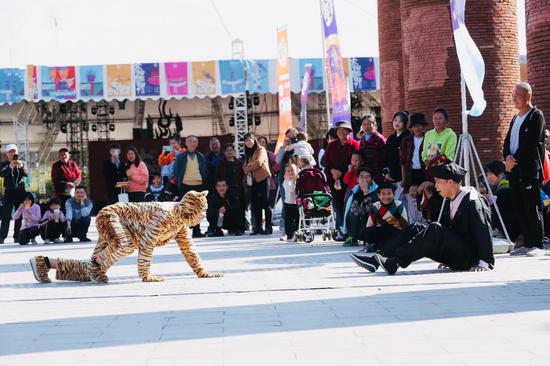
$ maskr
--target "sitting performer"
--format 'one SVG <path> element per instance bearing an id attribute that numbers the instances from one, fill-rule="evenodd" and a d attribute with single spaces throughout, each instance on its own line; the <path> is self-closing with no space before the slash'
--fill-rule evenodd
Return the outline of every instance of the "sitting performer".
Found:
<path id="1" fill-rule="evenodd" d="M 102 209 L 96 217 L 96 224 L 99 234 L 99 238 L 90 261 L 86 261 L 38 256 L 30 259 L 31 266 L 35 277 L 41 283 L 51 282 L 48 276 L 49 269 L 56 269 L 56 280 L 93 281 L 97 283 L 108 283 L 107 270 L 120 260 L 138 250 L 138 273 L 144 282 L 160 282 L 162 278 L 149 275 L 150 266 L 154 248 L 165 244 L 174 238 L 187 262 L 198 277 L 220 277 L 219 273 L 208 273 L 202 265 L 199 255 L 195 250 L 189 237 L 189 226 L 197 225 L 205 215 L 207 207 L 206 191 L 201 192 L 189 191 L 180 202 L 122 203 L 113 204 Z"/>
<path id="2" fill-rule="evenodd" d="M 434 166 L 432 170 L 435 180 L 435 186 L 442 196 L 449 199 L 445 203 L 441 223 L 434 222 L 423 228 L 419 233 L 404 240 L 399 247 L 395 248 L 394 255 L 386 257 L 379 253 L 371 254 L 352 254 L 352 258 L 356 264 L 372 272 L 380 266 L 389 274 L 395 274 L 399 267 L 405 268 L 413 262 L 425 257 L 441 263 L 440 268 L 448 267 L 453 270 L 485 271 L 494 268 L 491 232 L 491 212 L 485 199 L 473 187 L 461 187 L 460 184 L 467 171 L 458 165 L 447 160 L 444 164 Z"/>

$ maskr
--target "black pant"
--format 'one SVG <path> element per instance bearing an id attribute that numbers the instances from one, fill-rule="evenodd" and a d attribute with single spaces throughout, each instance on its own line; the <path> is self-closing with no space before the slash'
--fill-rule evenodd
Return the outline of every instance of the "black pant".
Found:
<path id="1" fill-rule="evenodd" d="M 18 241 L 20 245 L 27 245 L 30 241 L 38 236 L 40 231 L 38 227 L 37 226 L 33 226 L 28 228 L 24 229 L 19 232 Z"/>
<path id="2" fill-rule="evenodd" d="M 265 214 L 265 231 L 269 233 L 272 232 L 272 213 L 271 208 L 269 204 L 269 189 L 268 180 L 267 178 L 262 181 L 253 184 L 251 188 L 251 197 L 252 211 L 254 218 L 254 232 L 262 232 L 262 210 Z"/>
<path id="3" fill-rule="evenodd" d="M 543 248 L 544 229 L 540 193 L 540 184 L 538 179 L 519 177 L 519 169 L 515 168 L 509 176 L 510 187 L 512 195 L 513 207 L 519 221 L 524 238 L 525 247 L 536 247 Z"/>
<path id="4" fill-rule="evenodd" d="M 76 237 L 80 239 L 86 239 L 91 220 L 90 216 L 87 216 L 74 220 L 74 218 L 71 222 L 71 232 L 70 236 L 73 238 Z"/>
<path id="5" fill-rule="evenodd" d="M 384 226 L 370 227 L 366 228 L 365 231 L 364 241 L 374 245 L 377 250 L 382 250 L 389 242 L 400 234 L 401 230 L 393 226 L 389 225 L 382 225 Z"/>
<path id="6" fill-rule="evenodd" d="M 128 196 L 129 202 L 136 202 L 134 203 L 144 202 L 145 192 L 128 192 Z"/>
<path id="7" fill-rule="evenodd" d="M 47 224 L 41 227 L 40 233 L 43 240 L 50 240 L 52 241 L 66 235 L 66 222 L 61 222 L 49 221 Z"/>
<path id="8" fill-rule="evenodd" d="M 284 217 L 285 225 L 284 227 L 285 229 L 286 238 L 291 239 L 298 228 L 299 216 L 299 210 L 297 204 L 292 204 L 284 203 L 285 211 L 285 219 Z"/>
<path id="9" fill-rule="evenodd" d="M 425 169 L 411 169 L 411 185 L 416 186 L 420 185 L 420 184 L 426 180 L 425 171 Z"/>
<path id="10" fill-rule="evenodd" d="M 69 195 L 58 195 L 57 198 L 59 198 L 61 205 L 61 210 L 65 215 L 66 213 L 66 208 L 65 206 L 66 202 L 72 197 Z"/>
<path id="11" fill-rule="evenodd" d="M 468 242 L 469 239 L 452 232 L 449 228 L 438 223 L 431 223 L 422 230 L 407 241 L 403 241 L 395 251 L 397 261 L 400 267 L 405 268 L 411 263 L 425 257 L 429 258 L 437 262 L 445 264 L 454 270 L 469 270 L 473 265 L 477 265 L 475 249 Z M 409 233 L 413 235 L 414 231 Z"/>
<path id="12" fill-rule="evenodd" d="M 219 213 L 215 210 L 211 210 L 207 212 L 207 218 L 209 225 L 209 231 L 213 232 L 219 229 L 224 229 L 230 232 L 244 232 L 244 220 L 240 208 L 232 210 L 227 209 L 224 215 L 222 227 L 218 227 L 218 217 Z"/>
<path id="13" fill-rule="evenodd" d="M 1 213 L 1 220 L 2 220 L 0 228 L 0 239 L 4 239 L 7 237 L 13 209 L 17 209 L 22 202 L 24 197 L 25 191 L 23 190 L 7 190 L 6 188 L 4 195 L 4 200 Z M 14 233 L 14 240 L 17 241 L 18 236 L 22 221 L 22 217 L 21 219 L 15 220 Z"/>
<path id="14" fill-rule="evenodd" d="M 342 224 L 343 226 L 345 198 L 346 192 L 346 188 L 342 187 L 342 189 L 338 190 L 331 186 L 331 194 L 333 199 L 332 202 L 333 206 L 333 210 L 335 214 L 335 222 L 337 230 L 341 230 Z"/>
<path id="15" fill-rule="evenodd" d="M 194 186 L 182 184 L 179 186 L 180 200 L 181 200 L 187 192 L 191 191 L 191 190 L 195 191 L 200 192 L 204 190 L 204 185 L 194 185 Z M 197 225 L 192 227 L 193 236 L 200 235 L 201 233 L 200 228 L 200 224 Z"/>

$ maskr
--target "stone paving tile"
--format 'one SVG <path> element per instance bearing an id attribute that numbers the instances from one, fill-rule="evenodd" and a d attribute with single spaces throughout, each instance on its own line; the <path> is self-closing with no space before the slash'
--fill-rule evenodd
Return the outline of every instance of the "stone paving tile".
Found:
<path id="1" fill-rule="evenodd" d="M 350 250 L 336 243 L 316 242 L 312 245 L 279 243 L 277 235 L 259 238 L 244 237 L 195 240 L 208 270 L 224 272 L 224 278 L 198 280 L 189 269 L 174 242 L 155 250 L 152 272 L 166 277 L 164 283 L 144 284 L 136 277 L 136 255 L 125 258 L 109 272 L 111 283 L 107 285 L 60 282 L 45 285 L 36 283 L 28 267 L 28 258 L 39 253 L 70 258 L 87 259 L 95 243 L 20 247 L 12 244 L 0 245 L 0 366 L 23 365 L 172 365 L 195 362 L 205 365 L 353 365 L 357 364 L 382 365 L 550 365 L 550 258 L 513 258 L 503 255 L 497 256 L 496 271 L 484 273 L 437 271 L 433 262 L 423 259 L 394 276 L 367 273 L 349 260 Z"/>

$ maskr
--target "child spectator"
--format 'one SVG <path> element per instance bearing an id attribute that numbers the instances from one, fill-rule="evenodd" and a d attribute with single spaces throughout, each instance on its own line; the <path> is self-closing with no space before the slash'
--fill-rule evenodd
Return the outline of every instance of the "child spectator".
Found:
<path id="1" fill-rule="evenodd" d="M 400 111 L 393 116 L 392 126 L 395 132 L 388 137 L 385 147 L 385 166 L 383 170 L 385 180 L 391 182 L 401 182 L 403 178 L 400 157 L 400 151 L 403 140 L 411 135 L 410 131 L 407 127 L 409 117 L 407 112 Z"/>
<path id="2" fill-rule="evenodd" d="M 19 207 L 12 215 L 12 219 L 15 220 L 22 218 L 22 224 L 20 232 L 19 230 L 18 243 L 21 245 L 27 245 L 30 241 L 34 244 L 38 244 L 35 239 L 39 234 L 40 220 L 40 214 L 41 214 L 39 205 L 35 203 L 34 197 L 32 193 L 26 191 L 23 202 Z"/>
<path id="3" fill-rule="evenodd" d="M 297 238 L 295 234 L 298 227 L 298 222 L 299 218 L 298 207 L 296 201 L 296 187 L 297 167 L 295 164 L 289 163 L 285 168 L 285 174 L 283 184 L 283 188 L 285 192 L 284 204 L 285 214 L 285 233 L 288 242 L 296 242 Z M 285 238 L 281 238 L 282 241 Z"/>
<path id="4" fill-rule="evenodd" d="M 350 163 L 348 166 L 348 170 L 345 174 L 343 180 L 347 187 L 349 192 L 358 182 L 357 175 L 358 174 L 358 170 L 361 166 L 363 161 L 361 153 L 356 152 L 352 154 Z"/>
<path id="5" fill-rule="evenodd" d="M 61 201 L 56 197 L 49 199 L 47 204 L 48 208 L 42 217 L 41 224 L 40 233 L 45 245 L 46 244 L 55 243 L 60 243 L 63 241 L 59 238 L 66 235 L 66 218 L 61 209 Z"/>
<path id="6" fill-rule="evenodd" d="M 307 141 L 307 134 L 303 132 L 298 132 L 297 136 L 297 141 L 291 144 L 285 148 L 285 151 L 293 151 L 293 155 L 300 156 L 309 156 L 310 164 L 314 166 L 317 164 L 313 155 L 314 154 L 314 150 L 311 145 Z"/>
<path id="7" fill-rule="evenodd" d="M 493 227 L 504 233 L 494 204 L 496 202 L 511 240 L 516 241 L 521 231 L 520 224 L 513 206 L 512 197 L 512 193 L 510 189 L 509 182 L 505 176 L 505 164 L 501 161 L 495 160 L 487 164 L 486 171 L 487 179 L 496 198 L 489 200 L 491 208 L 492 223 Z"/>
<path id="8" fill-rule="evenodd" d="M 387 250 L 389 249 L 384 247 L 391 241 L 392 237 L 398 236 L 403 228 L 407 227 L 408 221 L 407 212 L 401 201 L 394 199 L 395 186 L 387 181 L 379 185 L 378 191 L 379 202 L 373 204 L 367 223 L 366 236 L 366 240 L 370 245 L 370 250 L 378 251 Z"/>
<path id="9" fill-rule="evenodd" d="M 378 201 L 378 197 L 377 192 L 378 186 L 373 180 L 372 170 L 367 167 L 360 167 L 357 171 L 358 184 L 353 187 L 349 193 L 346 202 L 344 217 L 344 225 L 342 231 L 348 237 L 342 246 L 358 246 L 358 240 L 363 240 L 367 220 L 374 202 Z"/>
<path id="10" fill-rule="evenodd" d="M 152 177 L 151 185 L 149 186 L 144 198 L 145 202 L 165 202 L 172 201 L 172 193 L 168 190 L 166 188 L 162 183 L 162 176 L 158 173 L 154 173 Z"/>

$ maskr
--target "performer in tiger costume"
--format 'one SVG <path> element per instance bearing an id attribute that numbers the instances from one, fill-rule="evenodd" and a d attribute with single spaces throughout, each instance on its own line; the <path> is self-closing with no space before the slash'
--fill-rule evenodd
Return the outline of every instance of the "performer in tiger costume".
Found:
<path id="1" fill-rule="evenodd" d="M 39 256 L 29 259 L 35 278 L 42 283 L 51 282 L 48 273 L 50 269 L 56 269 L 56 280 L 91 281 L 98 283 L 108 283 L 108 278 L 106 273 L 108 269 L 121 259 L 138 250 L 138 273 L 144 282 L 161 282 L 163 278 L 151 276 L 149 272 L 154 248 L 165 244 L 174 238 L 187 262 L 198 277 L 221 277 L 219 273 L 208 273 L 202 265 L 199 255 L 195 250 L 189 237 L 189 227 L 197 224 L 204 218 L 207 207 L 207 191 L 200 192 L 190 191 L 178 202 L 122 203 L 113 204 L 102 209 L 96 217 L 96 224 L 99 234 L 99 238 L 90 261 L 84 261 L 60 258 L 54 259 L 43 256 Z"/>

